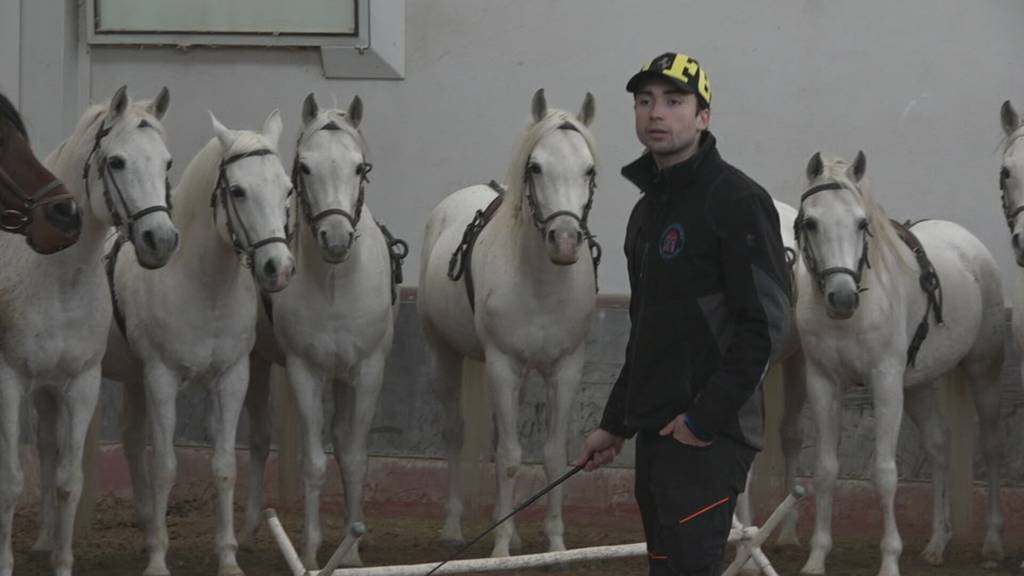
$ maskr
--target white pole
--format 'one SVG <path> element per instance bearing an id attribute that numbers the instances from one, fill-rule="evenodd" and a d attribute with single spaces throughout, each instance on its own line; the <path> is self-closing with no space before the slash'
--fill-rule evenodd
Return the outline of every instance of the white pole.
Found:
<path id="1" fill-rule="evenodd" d="M 554 564 L 593 560 L 604 560 L 647 555 L 646 543 L 584 548 L 566 551 L 531 554 L 502 558 L 488 558 L 459 560 L 451 561 L 435 573 L 439 576 L 443 575 L 518 570 L 549 566 Z M 413 565 L 344 569 L 335 571 L 333 576 L 422 576 L 435 567 L 438 562 Z"/>
<path id="2" fill-rule="evenodd" d="M 275 541 L 276 541 L 293 576 L 305 576 L 307 572 L 281 524 L 274 509 L 266 509 L 264 515 L 269 529 Z"/>
<path id="3" fill-rule="evenodd" d="M 758 529 L 753 529 L 754 533 L 749 539 L 738 544 L 739 550 L 734 560 L 721 576 L 735 576 L 752 554 L 756 562 L 763 572 L 767 573 L 765 568 L 771 569 L 767 559 L 760 551 L 760 547 L 789 511 L 795 506 L 797 501 L 805 495 L 804 487 L 798 485 L 774 511 L 763 525 Z"/>

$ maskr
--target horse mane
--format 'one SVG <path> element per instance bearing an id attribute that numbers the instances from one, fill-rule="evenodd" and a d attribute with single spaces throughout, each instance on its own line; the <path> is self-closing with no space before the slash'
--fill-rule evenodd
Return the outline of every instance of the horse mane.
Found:
<path id="1" fill-rule="evenodd" d="M 894 278 L 897 272 L 912 269 L 901 248 L 906 247 L 890 219 L 874 198 L 866 179 L 856 182 L 849 177 L 848 170 L 851 165 L 847 160 L 840 158 L 826 158 L 823 163 L 824 167 L 821 178 L 834 180 L 853 191 L 864 209 L 872 235 L 869 240 L 870 249 L 868 256 L 868 263 L 874 271 L 886 270 L 888 278 Z"/>
<path id="2" fill-rule="evenodd" d="M 515 219 L 521 218 L 522 212 L 522 205 L 525 194 L 525 181 L 524 177 L 526 166 L 535 147 L 546 136 L 558 130 L 574 130 L 582 136 L 596 165 L 597 161 L 597 150 L 593 135 L 585 125 L 577 119 L 575 115 L 563 110 L 555 109 L 549 109 L 543 118 L 539 121 L 532 123 L 521 140 L 516 150 L 506 176 L 507 189 L 503 205 L 509 206 Z"/>
<path id="3" fill-rule="evenodd" d="M 238 136 L 226 152 L 218 137 L 213 137 L 190 161 L 172 194 L 175 204 L 175 223 L 183 225 L 203 217 L 210 218 L 209 209 L 209 201 L 219 178 L 220 164 L 223 159 L 235 155 L 267 148 L 276 151 L 276 147 L 270 145 L 262 135 L 256 132 L 244 130 L 237 132 Z"/>
<path id="4" fill-rule="evenodd" d="M 28 143 L 29 139 L 25 125 L 20 114 L 13 104 L 4 94 L 0 93 L 0 118 L 10 123 L 22 136 Z"/>

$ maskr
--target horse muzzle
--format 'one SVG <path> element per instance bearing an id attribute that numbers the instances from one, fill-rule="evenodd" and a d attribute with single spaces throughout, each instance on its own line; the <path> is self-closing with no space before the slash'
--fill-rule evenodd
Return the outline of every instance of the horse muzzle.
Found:
<path id="1" fill-rule="evenodd" d="M 545 233 L 545 245 L 551 262 L 557 265 L 571 265 L 577 262 L 579 258 L 579 247 L 583 240 L 582 231 L 576 226 L 570 225 L 550 226 Z"/>

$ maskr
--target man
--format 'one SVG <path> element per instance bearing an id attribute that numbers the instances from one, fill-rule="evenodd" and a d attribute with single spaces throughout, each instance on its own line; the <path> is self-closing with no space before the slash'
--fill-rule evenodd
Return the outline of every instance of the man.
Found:
<path id="1" fill-rule="evenodd" d="M 758 184 L 719 157 L 714 136 L 709 132 L 711 91 L 707 74 L 697 61 L 682 54 L 666 53 L 654 59 L 628 81 L 626 88 L 634 97 L 636 135 L 647 151 L 621 173 L 643 192 L 628 221 L 625 245 L 632 296 L 630 306 L 631 329 L 625 363 L 610 395 L 599 428 L 587 436 L 579 460 L 591 471 L 615 459 L 626 438 L 637 436 L 635 490 L 648 543 L 650 575 L 718 576 L 737 495 L 742 492 L 753 457 L 763 444 L 762 381 L 787 329 L 790 290 L 777 213 L 769 195 Z"/>

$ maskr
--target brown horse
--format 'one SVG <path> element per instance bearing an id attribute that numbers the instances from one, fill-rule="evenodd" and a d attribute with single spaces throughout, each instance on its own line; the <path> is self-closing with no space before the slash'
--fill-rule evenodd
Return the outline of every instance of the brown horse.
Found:
<path id="1" fill-rule="evenodd" d="M 4 95 L 0 93 L 0 230 L 24 235 L 28 244 L 38 253 L 50 254 L 71 246 L 77 241 L 82 227 L 77 205 L 63 183 L 41 164 L 30 148 L 25 127 L 19 113 Z"/>

